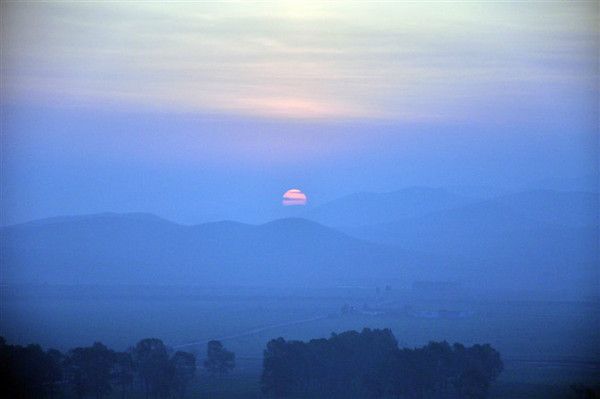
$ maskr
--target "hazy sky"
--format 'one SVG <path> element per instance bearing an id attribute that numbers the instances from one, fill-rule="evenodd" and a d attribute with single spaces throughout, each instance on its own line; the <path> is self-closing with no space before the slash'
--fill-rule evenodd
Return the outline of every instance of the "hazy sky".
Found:
<path id="1" fill-rule="evenodd" d="M 356 191 L 386 191 L 412 185 L 531 187 L 585 177 L 594 182 L 598 174 L 598 2 L 500 2 L 496 3 L 388 2 L 280 2 L 170 2 L 2 2 L 2 223 L 9 223 L 45 216 L 107 211 L 147 211 L 184 222 L 231 218 L 254 221 L 270 218 L 281 207 L 281 195 L 289 188 L 303 189 L 313 204 Z"/>

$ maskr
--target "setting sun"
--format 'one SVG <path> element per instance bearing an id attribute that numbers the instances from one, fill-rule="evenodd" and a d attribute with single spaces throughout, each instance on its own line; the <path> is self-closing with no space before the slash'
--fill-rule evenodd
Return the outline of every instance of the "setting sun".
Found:
<path id="1" fill-rule="evenodd" d="M 297 189 L 290 189 L 283 194 L 283 199 L 282 204 L 285 206 L 294 206 L 298 205 L 302 206 L 307 204 L 307 197 L 301 190 Z"/>

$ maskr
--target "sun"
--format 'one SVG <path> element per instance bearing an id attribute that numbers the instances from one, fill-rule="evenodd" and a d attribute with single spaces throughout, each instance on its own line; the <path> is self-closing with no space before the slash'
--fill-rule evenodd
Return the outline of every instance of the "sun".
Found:
<path id="1" fill-rule="evenodd" d="M 287 206 L 302 206 L 306 205 L 307 201 L 307 197 L 305 193 L 304 193 L 299 189 L 291 189 L 286 191 L 283 195 L 282 205 Z"/>

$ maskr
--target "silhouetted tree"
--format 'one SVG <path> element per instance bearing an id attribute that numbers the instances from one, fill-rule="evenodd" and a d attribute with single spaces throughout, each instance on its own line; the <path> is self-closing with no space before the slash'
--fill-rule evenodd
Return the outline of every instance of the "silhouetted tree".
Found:
<path id="1" fill-rule="evenodd" d="M 132 390 L 136 377 L 141 381 L 147 397 L 151 395 L 155 397 L 170 397 L 172 392 L 183 398 L 196 370 L 196 360 L 194 354 L 178 351 L 169 359 L 166 348 L 160 339 L 148 339 L 142 340 L 127 352 L 115 352 L 98 342 L 89 347 L 80 347 L 70 350 L 66 356 L 57 350 L 51 349 L 45 353 L 39 345 L 30 345 L 26 347 L 8 345 L 0 336 L 0 397 L 23 399 L 51 397 L 59 393 L 59 384 L 64 380 L 72 393 L 68 397 L 74 396 L 78 398 L 92 397 L 101 398 L 111 392 L 113 386 L 118 387 L 122 398 L 127 397 Z"/>
<path id="2" fill-rule="evenodd" d="M 112 375 L 114 384 L 120 388 L 122 399 L 124 399 L 129 391 L 130 391 L 134 380 L 134 367 L 132 355 L 128 352 L 117 352 L 115 355 L 115 360 Z"/>
<path id="3" fill-rule="evenodd" d="M 82 398 L 89 395 L 96 398 L 100 398 L 111 392 L 111 374 L 115 360 L 115 354 L 101 343 L 97 342 L 89 347 L 81 347 L 70 350 L 65 360 L 65 368 L 67 380 L 69 384 L 78 398 Z"/>
<path id="4" fill-rule="evenodd" d="M 60 391 L 58 384 L 62 380 L 63 376 L 63 365 L 65 357 L 59 350 L 55 349 L 50 349 L 46 351 L 47 356 L 47 360 L 46 362 L 47 366 L 46 377 L 47 375 L 45 386 L 46 384 L 48 396 L 53 399 Z"/>
<path id="5" fill-rule="evenodd" d="M 379 330 L 365 329 L 361 332 L 351 331 L 333 335 L 328 339 L 311 340 L 307 343 L 296 341 L 286 341 L 282 338 L 270 341 L 264 353 L 261 382 L 263 393 L 277 397 L 293 396 L 306 397 L 362 397 L 437 398 L 457 397 L 464 398 L 482 398 L 486 396 L 490 384 L 502 370 L 502 363 L 498 353 L 488 345 L 477 345 L 467 348 L 459 344 L 452 346 L 445 342 L 432 342 L 422 348 L 410 349 L 399 349 L 392 333 L 389 329 Z"/>
<path id="6" fill-rule="evenodd" d="M 235 366 L 235 354 L 232 352 L 225 349 L 220 341 L 213 340 L 208 342 L 207 347 L 207 358 L 204 363 L 205 369 L 212 375 L 223 375 L 232 370 Z"/>
<path id="7" fill-rule="evenodd" d="M 469 348 L 465 348 L 462 344 L 454 344 L 455 370 L 457 374 L 454 385 L 460 397 L 476 399 L 488 397 L 487 396 L 491 382 L 495 380 L 502 370 L 503 366 L 499 353 L 493 349 L 490 345 L 475 345 Z"/>
<path id="8" fill-rule="evenodd" d="M 171 358 L 171 363 L 173 371 L 173 382 L 174 390 L 178 393 L 181 398 L 183 398 L 190 382 L 193 378 L 196 370 L 196 359 L 193 354 L 181 351 L 177 351 Z"/>
<path id="9" fill-rule="evenodd" d="M 262 391 L 267 394 L 277 397 L 282 397 L 287 396 L 292 393 L 294 381 L 292 369 L 293 366 L 290 361 L 287 352 L 288 343 L 282 337 L 269 341 L 263 357 L 263 372 L 261 378 Z"/>
<path id="10" fill-rule="evenodd" d="M 156 397 L 165 397 L 169 395 L 173 374 L 166 347 L 160 339 L 152 338 L 148 338 L 138 342 L 132 351 L 132 355 L 135 367 L 138 374 L 142 381 L 147 399 L 151 394 Z"/>
<path id="11" fill-rule="evenodd" d="M 20 346 L 7 345 L 4 339 L 0 337 L 0 366 L 1 392 L 3 397 L 18 398 L 36 398 L 51 397 L 57 393 L 58 383 L 62 376 L 60 362 L 62 355 L 56 350 L 43 351 L 39 345 L 29 345 L 25 347 Z"/>
<path id="12" fill-rule="evenodd" d="M 573 393 L 572 397 L 579 399 L 596 399 L 598 396 L 594 390 L 593 388 L 580 384 L 571 384 L 570 387 L 572 393 Z"/>

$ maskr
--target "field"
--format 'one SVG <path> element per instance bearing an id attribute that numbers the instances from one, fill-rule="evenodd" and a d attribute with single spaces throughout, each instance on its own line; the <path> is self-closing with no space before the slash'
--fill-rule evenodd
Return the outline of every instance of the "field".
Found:
<path id="1" fill-rule="evenodd" d="M 269 339 L 281 336 L 287 339 L 307 339 L 327 336 L 334 332 L 365 328 L 391 328 L 401 347 L 421 346 L 431 340 L 467 343 L 489 343 L 501 352 L 506 368 L 492 390 L 492 398 L 566 397 L 572 383 L 591 385 L 600 381 L 600 316 L 599 303 L 516 298 L 504 299 L 471 295 L 429 296 L 414 292 L 355 287 L 324 290 L 267 288 L 131 287 L 47 287 L 3 287 L 1 335 L 11 343 L 24 344 L 34 342 L 63 350 L 100 341 L 117 350 L 123 350 L 145 337 L 159 337 L 170 347 L 196 352 L 201 363 L 204 356 L 206 341 L 219 338 L 238 358 L 235 372 L 223 380 L 212 381 L 201 372 L 190 394 L 201 393 L 201 397 L 226 398 L 259 396 L 259 380 L 262 351 Z"/>

